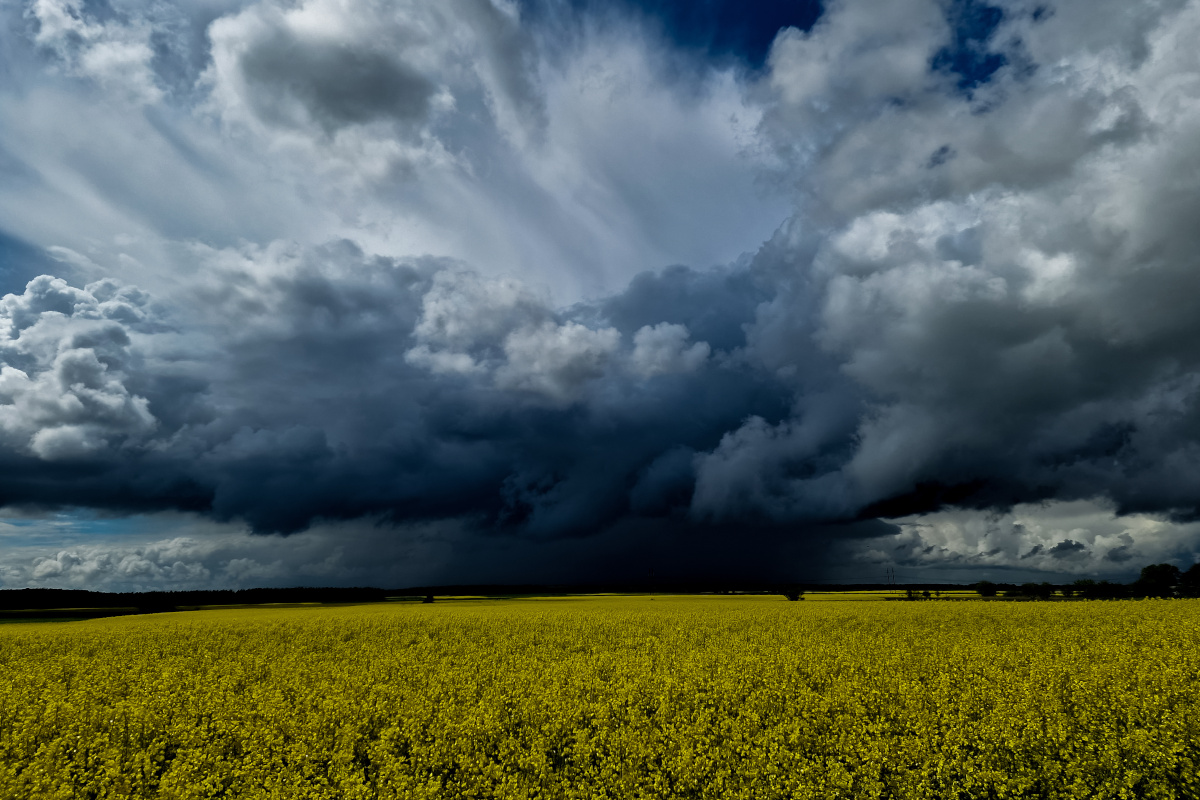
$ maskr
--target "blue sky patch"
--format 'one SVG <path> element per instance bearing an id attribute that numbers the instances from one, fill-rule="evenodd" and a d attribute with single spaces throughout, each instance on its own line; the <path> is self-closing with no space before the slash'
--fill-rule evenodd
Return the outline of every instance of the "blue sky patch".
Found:
<path id="1" fill-rule="evenodd" d="M 592 0 L 568 0 L 574 11 L 585 13 L 603 13 L 615 7 L 659 24 L 666 37 L 682 49 L 700 52 L 713 59 L 735 58 L 755 69 L 761 68 L 778 31 L 786 27 L 794 27 L 804 30 L 810 29 L 821 15 L 822 7 L 818 0 L 699 0 L 684 2 L 677 0 L 619 0 L 615 3 Z M 535 19 L 546 13 L 549 0 L 524 0 L 524 7 Z"/>
<path id="2" fill-rule="evenodd" d="M 957 75 L 956 85 L 960 90 L 968 92 L 987 82 L 1008 60 L 1003 54 L 990 51 L 988 43 L 1004 18 L 1003 10 L 979 0 L 958 0 L 950 10 L 949 19 L 954 29 L 954 39 L 951 45 L 939 51 L 932 60 L 933 69 Z"/>

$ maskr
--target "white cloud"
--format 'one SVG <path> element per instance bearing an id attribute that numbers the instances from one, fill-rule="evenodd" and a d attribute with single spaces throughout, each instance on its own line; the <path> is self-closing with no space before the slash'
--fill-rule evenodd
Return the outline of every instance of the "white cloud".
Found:
<path id="1" fill-rule="evenodd" d="M 1146 564 L 1170 562 L 1186 567 L 1200 559 L 1200 524 L 1176 523 L 1150 515 L 1118 515 L 1108 503 L 1083 500 L 1019 505 L 1009 511 L 989 513 L 964 510 L 951 510 L 893 520 L 902 528 L 898 536 L 846 544 L 845 553 L 862 564 L 896 565 L 910 574 L 914 570 L 960 571 L 969 576 L 971 570 L 990 579 L 1024 581 L 1039 573 L 1044 575 L 1063 574 L 1077 578 L 1101 578 L 1127 582 Z"/>
<path id="2" fill-rule="evenodd" d="M 128 326 L 144 321 L 145 294 L 104 280 L 79 290 L 59 279 L 43 276 L 31 281 L 22 295 L 9 294 L 0 299 L 0 361 L 0 429 L 8 447 L 48 460 L 79 459 L 102 453 L 111 448 L 136 444 L 152 433 L 158 423 L 148 409 L 148 401 L 126 387 L 129 372 L 135 365 Z"/>
<path id="3" fill-rule="evenodd" d="M 345 236 L 378 253 L 396 257 L 442 256 L 460 259 L 489 277 L 509 275 L 548 290 L 560 305 L 616 290 L 636 273 L 678 262 L 708 266 L 733 260 L 768 237 L 790 208 L 785 198 L 758 179 L 768 158 L 754 131 L 762 113 L 733 69 L 682 74 L 652 52 L 664 45 L 626 20 L 570 32 L 532 29 L 515 3 L 485 0 L 356 2 L 218 2 L 179 7 L 127 0 L 99 18 L 75 0 L 43 0 L 28 4 L 29 28 L 5 27 L 14 62 L 29 59 L 0 92 L 0 162 L 25 166 L 24 182 L 0 181 L 0 207 L 8 233 L 38 246 L 68 248 L 124 279 L 151 288 L 190 268 L 179 243 L 197 239 L 216 248 L 289 239 L 309 246 Z M 96 50 L 88 82 L 54 79 L 21 46 L 37 36 L 55 55 L 59 79 L 81 65 L 81 48 L 135 40 L 149 47 L 139 81 L 163 95 L 143 114 L 129 114 L 93 85 L 103 70 L 116 71 L 116 51 Z M 121 252 L 153 267 L 116 270 Z"/>
<path id="4" fill-rule="evenodd" d="M 691 372 L 701 367 L 711 354 L 711 347 L 705 342 L 696 342 L 688 346 L 689 331 L 686 326 L 667 323 L 661 323 L 654 326 L 644 326 L 633 335 L 634 349 L 631 355 L 631 364 L 635 372 L 644 377 L 666 374 Z"/>
<path id="5" fill-rule="evenodd" d="M 421 345 L 409 353 L 409 359 L 439 371 L 438 363 L 450 366 L 460 362 L 452 371 L 467 372 L 482 369 L 475 359 L 495 358 L 501 342 L 516 328 L 540 325 L 551 317 L 546 299 L 537 297 L 528 287 L 511 278 L 487 279 L 470 271 L 441 271 L 433 277 L 430 289 L 422 299 L 422 314 L 414 330 L 414 335 Z"/>
<path id="6" fill-rule="evenodd" d="M 37 44 L 52 51 L 69 74 L 92 80 L 105 89 L 134 103 L 155 103 L 162 99 L 163 93 L 157 83 L 151 64 L 154 54 L 150 43 L 151 25 L 142 19 L 99 21 L 88 13 L 82 0 L 33 0 L 26 13 L 36 22 L 37 31 L 34 40 Z"/>
<path id="7" fill-rule="evenodd" d="M 287 537 L 254 535 L 237 525 L 223 525 L 188 515 L 163 514 L 128 518 L 120 534 L 86 516 L 60 515 L 57 519 L 32 520 L 15 529 L 0 521 L 0 540 L 4 540 L 6 559 L 0 566 L 0 587 L 29 586 L 117 591 L 176 590 L 308 585 L 368 585 L 391 588 L 435 582 L 437 571 L 451 555 L 454 543 L 462 538 L 461 526 L 448 521 L 436 526 L 381 527 L 369 521 L 317 525 L 307 532 Z"/>
<path id="8" fill-rule="evenodd" d="M 815 339 L 865 394 L 871 410 L 863 416 L 844 478 L 860 497 L 882 499 L 910 492 L 923 482 L 962 483 L 975 479 L 1029 493 L 1053 486 L 1073 497 L 1106 494 L 1129 508 L 1192 508 L 1195 501 L 1154 466 L 1168 460 L 1190 465 L 1194 460 L 1182 406 L 1166 415 L 1148 411 L 1164 396 L 1178 397 L 1200 360 L 1192 297 L 1197 289 L 1194 220 L 1200 201 L 1194 182 L 1167 177 L 1194 174 L 1200 155 L 1200 58 L 1181 43 L 1200 33 L 1200 3 L 1142 4 L 1101 27 L 1080 21 L 1095 10 L 1085 3 L 1054 2 L 1034 21 L 1032 7 L 1006 3 L 1006 21 L 988 43 L 1010 62 L 970 95 L 928 69 L 929 56 L 950 41 L 937 4 L 915 0 L 903 4 L 837 3 L 811 32 L 782 34 L 775 42 L 766 83 L 774 99 L 761 130 L 793 159 L 791 176 L 805 187 L 793 223 L 780 231 L 775 245 L 812 269 L 761 312 L 751 339 L 764 341 L 816 304 Z M 1131 432 L 1119 460 L 1103 461 L 1099 440 L 1117 449 L 1116 430 Z"/>
<path id="9" fill-rule="evenodd" d="M 805 164 L 843 134 L 852 139 L 862 121 L 885 113 L 895 105 L 922 104 L 945 81 L 930 73 L 929 65 L 935 52 L 949 41 L 950 30 L 944 16 L 944 6 L 933 0 L 904 0 L 900 2 L 831 2 L 811 32 L 785 28 L 776 38 L 770 52 L 767 84 L 779 101 L 766 120 L 768 130 L 779 130 L 776 141 L 782 151 Z"/>
<path id="10" fill-rule="evenodd" d="M 506 362 L 497 368 L 495 375 L 496 385 L 503 389 L 537 394 L 556 402 L 569 402 L 577 398 L 587 382 L 601 377 L 611 356 L 619 344 L 620 333 L 611 327 L 593 330 L 574 322 L 562 323 L 546 322 L 536 327 L 528 326 L 515 330 L 506 337 L 503 345 Z"/>
<path id="11" fill-rule="evenodd" d="M 556 404 L 574 402 L 588 382 L 601 377 L 621 338 L 615 328 L 590 329 L 573 321 L 559 322 L 543 298 L 539 298 L 521 283 L 509 278 L 487 279 L 470 272 L 445 270 L 433 275 L 430 290 L 422 297 L 422 314 L 413 331 L 416 343 L 405 355 L 407 361 L 437 374 L 490 375 L 494 385 L 502 390 L 533 396 Z"/>

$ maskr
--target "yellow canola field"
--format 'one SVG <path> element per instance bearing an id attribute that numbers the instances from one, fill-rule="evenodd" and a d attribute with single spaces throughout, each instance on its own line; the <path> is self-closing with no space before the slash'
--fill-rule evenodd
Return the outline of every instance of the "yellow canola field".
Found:
<path id="1" fill-rule="evenodd" d="M 1200 601 L 1033 603 L 790 603 L 780 598 L 603 597 L 568 600 L 463 601 L 328 608 L 203 611 L 67 623 L 0 625 L 0 798 L 19 798 L 663 798 L 1200 798 Z"/>

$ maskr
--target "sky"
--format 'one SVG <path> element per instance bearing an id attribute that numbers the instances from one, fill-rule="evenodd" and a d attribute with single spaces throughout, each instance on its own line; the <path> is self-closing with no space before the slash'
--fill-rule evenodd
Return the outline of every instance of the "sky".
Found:
<path id="1" fill-rule="evenodd" d="M 1147 563 L 1194 564 L 1200 542 L 1200 0 L 836 0 L 827 3 L 708 0 L 0 0 L 0 585 L 130 590 L 286 586 L 695 580 L 907 582 L 1129 580 Z"/>

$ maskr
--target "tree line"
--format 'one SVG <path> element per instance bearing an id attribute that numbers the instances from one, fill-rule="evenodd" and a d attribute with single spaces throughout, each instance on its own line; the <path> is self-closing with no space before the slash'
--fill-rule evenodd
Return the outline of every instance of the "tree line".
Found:
<path id="1" fill-rule="evenodd" d="M 288 587 L 230 590 L 157 591 L 113 593 L 82 590 L 34 588 L 0 590 L 0 610 L 84 608 L 130 608 L 145 612 L 156 612 L 191 606 L 288 603 L 347 603 L 380 602 L 387 598 L 387 593 L 380 589 L 361 587 Z"/>
<path id="2" fill-rule="evenodd" d="M 983 597 L 1005 596 L 1038 599 L 1047 599 L 1058 593 L 1065 597 L 1077 597 L 1086 599 L 1157 598 L 1200 598 L 1200 562 L 1183 571 L 1173 564 L 1161 563 L 1143 567 L 1137 580 L 1124 584 L 1103 580 L 1081 579 L 1065 585 L 1047 583 L 1001 584 L 981 580 L 972 587 Z"/>

